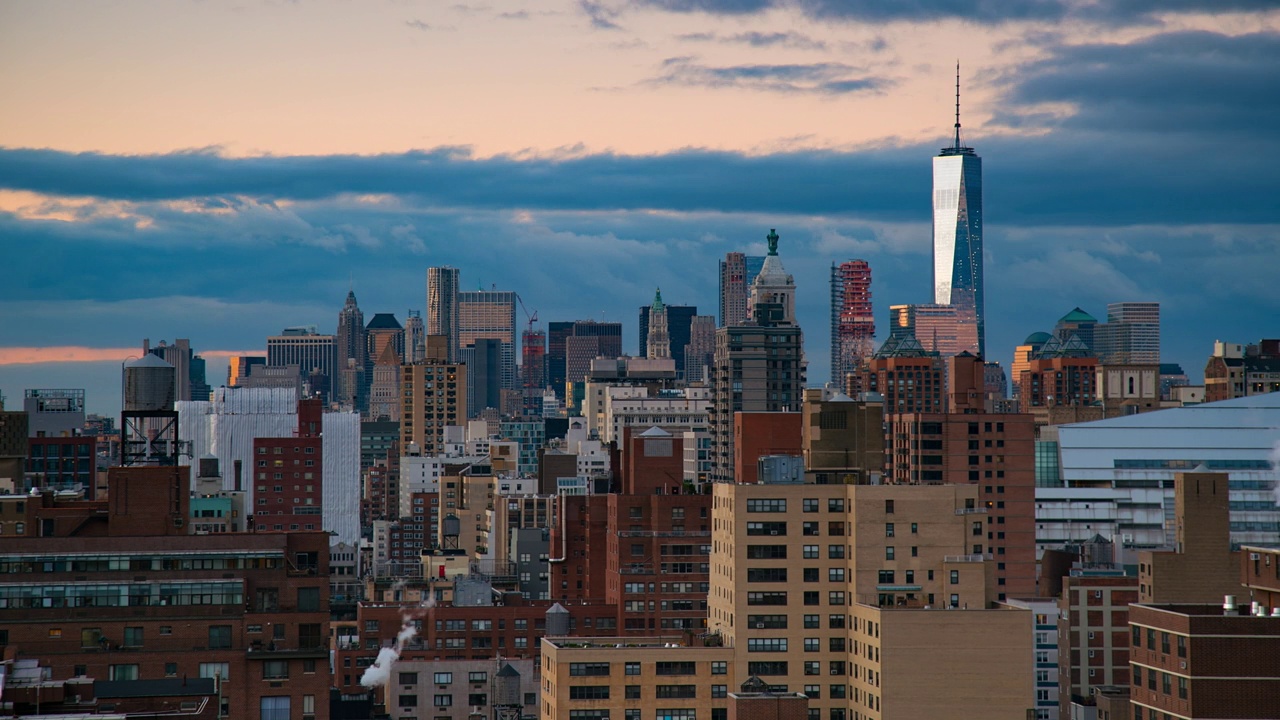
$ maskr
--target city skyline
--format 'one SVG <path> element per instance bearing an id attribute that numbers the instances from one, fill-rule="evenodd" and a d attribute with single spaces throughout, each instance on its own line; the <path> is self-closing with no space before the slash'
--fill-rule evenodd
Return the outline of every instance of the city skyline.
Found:
<path id="1" fill-rule="evenodd" d="M 985 250 L 988 358 L 1008 366 L 1017 343 L 1078 305 L 1099 316 L 1109 302 L 1160 301 L 1164 358 L 1197 377 L 1215 339 L 1245 343 L 1272 334 L 1280 293 L 1266 275 L 1280 260 L 1274 237 L 1280 215 L 1268 196 L 1269 89 L 1280 79 L 1280 13 L 1256 3 L 1183 3 L 1175 13 L 1140 8 L 1107 14 L 1068 2 L 1010 8 L 1008 18 L 917 5 L 908 10 L 814 4 L 628 3 L 529 3 L 514 7 L 379 7 L 347 30 L 337 5 L 202 7 L 192 13 L 127 4 L 110 16 L 53 3 L 2 8 L 10 103 L 0 113 L 0 219 L 10 280 L 0 292 L 5 334 L 0 354 L 0 388 L 12 400 L 26 387 L 87 386 L 89 407 L 102 407 L 126 354 L 143 337 L 187 337 L 209 363 L 212 384 L 225 375 L 222 357 L 265 350 L 265 337 L 295 324 L 330 327 L 352 282 L 366 313 L 420 309 L 426 267 L 461 267 L 468 287 L 495 285 L 518 292 L 544 320 L 601 319 L 624 323 L 623 339 L 635 337 L 633 311 L 660 285 L 667 303 L 717 307 L 716 262 L 731 250 L 762 256 L 768 227 L 784 236 L 812 378 L 826 378 L 829 263 L 864 257 L 877 277 L 875 317 L 885 323 L 889 305 L 930 301 L 929 159 L 949 141 L 954 61 L 965 68 L 965 140 L 987 158 Z M 527 67 L 438 62 L 467 42 L 499 43 L 543 29 Z M 299 131 L 296 111 L 331 109 L 316 83 L 324 79 L 340 97 L 375 75 L 363 115 L 393 118 L 382 123 L 331 111 Z M 143 70 L 116 40 L 157 26 L 176 62 Z M 306 69 L 306 33 L 354 40 L 354 49 Z M 543 41 L 574 48 L 598 66 L 536 83 L 535 73 L 577 62 L 547 51 Z M 259 81 L 233 83 L 250 66 L 298 79 L 276 103 Z M 245 37 L 246 52 L 223 68 L 209 32 Z M 422 87 L 450 98 L 422 125 Z M 390 95 L 387 84 L 434 67 L 412 92 Z M 535 104 L 546 112 L 526 123 L 494 122 Z M 264 34 L 300 51 L 286 61 L 258 39 Z M 490 97 L 474 104 L 476 72 L 489 78 Z M 201 71 L 206 83 L 181 83 L 180 70 Z M 68 121 L 91 110 L 102 122 Z"/>

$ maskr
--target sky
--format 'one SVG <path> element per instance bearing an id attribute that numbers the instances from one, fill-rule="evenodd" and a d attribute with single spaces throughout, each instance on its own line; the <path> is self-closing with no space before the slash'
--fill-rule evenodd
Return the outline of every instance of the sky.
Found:
<path id="1" fill-rule="evenodd" d="M 1276 198 L 1280 150 L 1280 7 L 1272 0 L 551 0 L 468 2 L 393 0 L 0 2 L 0 333 L 0 391 L 18 408 L 25 387 L 84 387 L 90 412 L 118 413 L 120 363 L 150 340 L 186 338 L 209 359 L 211 385 L 222 383 L 228 354 L 264 351 L 266 336 L 297 324 L 332 332 L 346 292 L 353 288 L 366 315 L 424 309 L 426 267 L 459 266 L 464 287 L 514 289 L 540 321 L 594 318 L 623 322 L 626 349 L 637 350 L 637 311 L 660 285 L 665 301 L 717 313 L 717 260 L 730 250 L 762 255 L 770 228 L 779 232 L 781 258 L 795 279 L 812 384 L 828 380 L 829 265 L 854 257 L 870 261 L 880 339 L 890 304 L 930 301 L 930 160 L 952 135 L 956 62 L 961 64 L 963 140 L 983 157 L 988 354 L 1008 366 L 1015 345 L 1077 306 L 1104 318 L 1108 302 L 1156 300 L 1163 305 L 1163 357 L 1198 378 L 1215 339 L 1244 342 L 1280 335 L 1280 202 Z"/>

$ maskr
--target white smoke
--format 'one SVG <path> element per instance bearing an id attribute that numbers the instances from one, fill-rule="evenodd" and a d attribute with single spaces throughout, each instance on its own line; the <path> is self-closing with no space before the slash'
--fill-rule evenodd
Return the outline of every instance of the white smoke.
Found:
<path id="1" fill-rule="evenodd" d="M 367 668 L 359 681 L 362 686 L 372 688 L 388 686 L 393 665 L 398 659 L 405 646 L 416 636 L 418 631 L 416 625 L 407 613 L 402 618 L 402 627 L 396 638 L 394 645 L 382 648 L 374 664 Z"/>

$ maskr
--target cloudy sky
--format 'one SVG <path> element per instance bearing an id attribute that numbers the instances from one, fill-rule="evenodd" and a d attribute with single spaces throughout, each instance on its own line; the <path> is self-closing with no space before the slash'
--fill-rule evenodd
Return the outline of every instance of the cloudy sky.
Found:
<path id="1" fill-rule="evenodd" d="M 427 266 L 460 266 L 465 286 L 516 289 L 542 320 L 591 318 L 623 321 L 628 348 L 636 349 L 636 310 L 660 284 L 667 301 L 717 312 L 716 260 L 731 249 L 762 253 L 769 228 L 778 228 L 784 264 L 796 276 L 813 382 L 827 380 L 827 267 L 854 256 L 872 263 L 877 317 L 884 322 L 889 304 L 930 300 L 930 159 L 951 133 L 955 62 L 962 64 L 964 139 L 984 157 L 988 349 L 1006 365 L 1016 343 L 1078 305 L 1101 317 L 1108 301 L 1161 301 L 1165 359 L 1198 376 L 1214 339 L 1249 341 L 1280 334 L 1280 163 L 1280 11 L 1273 0 L 649 0 L 102 2 L 0 2 L 0 389 L 15 406 L 25 387 L 87 387 L 91 411 L 117 412 L 119 364 L 142 341 L 187 337 L 211 359 L 211 382 L 224 379 L 226 353 L 257 350 L 284 325 L 314 324 L 329 332 L 351 282 L 366 314 L 423 308 Z"/>

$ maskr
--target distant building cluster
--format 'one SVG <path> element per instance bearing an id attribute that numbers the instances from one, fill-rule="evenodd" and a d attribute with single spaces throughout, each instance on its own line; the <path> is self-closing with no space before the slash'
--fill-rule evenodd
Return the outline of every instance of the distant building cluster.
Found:
<path id="1" fill-rule="evenodd" d="M 422 310 L 365 315 L 350 288 L 331 334 L 303 324 L 265 338 L 265 353 L 231 357 L 226 381 L 213 388 L 189 338 L 144 345 L 122 364 L 120 417 L 87 416 L 83 389 L 27 389 L 21 410 L 0 410 L 0 717 L 522 720 L 916 720 L 922 718 L 1129 720 L 1280 717 L 1280 494 L 1280 339 L 1212 344 L 1201 386 L 1160 356 L 1161 312 L 1157 302 L 1111 302 L 1103 323 L 1079 306 L 1016 346 L 1008 366 L 989 359 L 985 338 L 982 159 L 961 141 L 958 108 L 953 141 L 933 159 L 933 297 L 892 305 L 877 333 L 869 261 L 851 258 L 830 262 L 830 378 L 814 384 L 781 234 L 770 229 L 762 256 L 731 250 L 718 265 L 718 315 L 655 291 L 638 298 L 638 354 L 623 353 L 623 323 L 593 318 L 540 321 L 517 290 L 463 288 L 460 268 L 426 268 Z"/>

